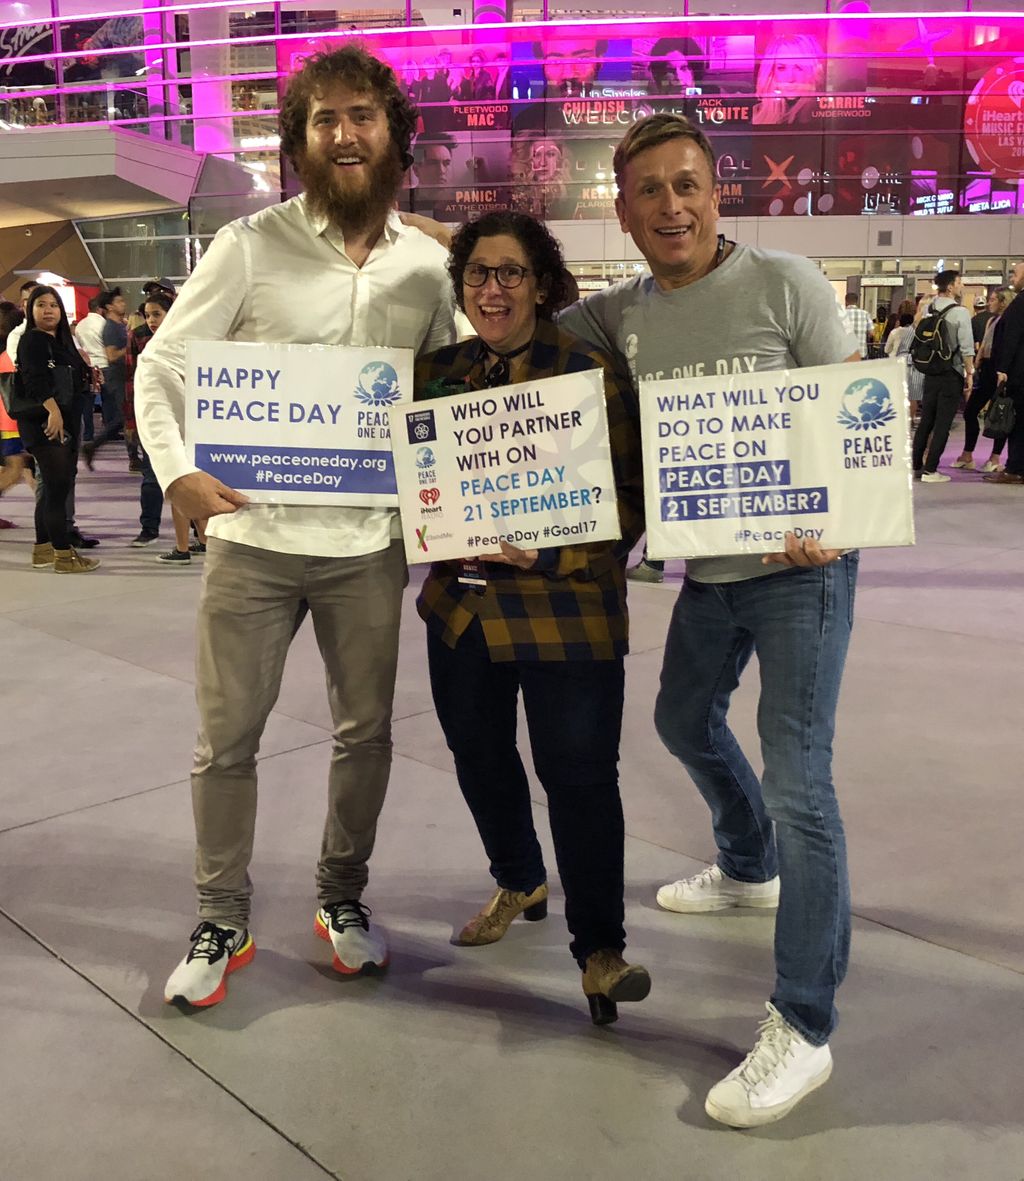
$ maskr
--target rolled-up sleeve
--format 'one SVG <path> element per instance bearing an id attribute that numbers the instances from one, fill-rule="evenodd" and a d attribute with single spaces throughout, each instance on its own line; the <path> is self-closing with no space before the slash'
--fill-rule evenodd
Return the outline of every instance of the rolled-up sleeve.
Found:
<path id="1" fill-rule="evenodd" d="M 973 358 L 975 353 L 975 345 L 970 316 L 965 308 L 956 309 L 960 314 L 956 315 L 958 338 L 958 343 L 961 355 L 965 359 Z"/>
<path id="2" fill-rule="evenodd" d="M 250 283 L 248 254 L 244 229 L 232 224 L 221 230 L 176 299 L 162 325 L 141 354 L 135 378 L 135 408 L 140 437 L 161 487 L 166 489 L 177 479 L 198 470 L 188 457 L 184 443 L 186 345 L 189 340 L 229 340 L 241 314 Z"/>

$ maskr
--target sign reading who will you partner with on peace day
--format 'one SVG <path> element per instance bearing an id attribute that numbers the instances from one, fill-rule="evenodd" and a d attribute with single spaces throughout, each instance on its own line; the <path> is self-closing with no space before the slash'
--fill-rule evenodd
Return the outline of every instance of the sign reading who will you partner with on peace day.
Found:
<path id="1" fill-rule="evenodd" d="M 195 466 L 245 494 L 255 503 L 393 506 L 398 504 L 390 435 L 389 410 L 412 395 L 412 350 L 345 346 L 192 341 L 187 345 L 185 443 Z"/>
<path id="2" fill-rule="evenodd" d="M 772 552 L 784 549 L 786 531 L 829 548 L 900 546 L 914 543 L 905 364 L 896 359 L 766 372 L 640 382 L 648 554 L 657 559 Z"/>
<path id="3" fill-rule="evenodd" d="M 620 528 L 609 440 L 602 370 L 589 371 L 421 401 L 393 411 L 395 460 L 407 557 L 412 563 L 499 553 L 501 540 L 525 550 L 620 538 Z"/>

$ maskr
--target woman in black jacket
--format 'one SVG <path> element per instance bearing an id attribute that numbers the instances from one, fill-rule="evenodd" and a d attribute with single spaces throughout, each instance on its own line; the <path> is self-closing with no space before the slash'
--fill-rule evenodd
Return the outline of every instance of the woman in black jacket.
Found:
<path id="1" fill-rule="evenodd" d="M 72 424 L 81 420 L 89 372 L 75 344 L 64 308 L 55 289 L 41 285 L 32 292 L 26 310 L 27 330 L 19 342 L 17 358 L 18 373 L 24 397 L 32 405 L 14 413 L 24 447 L 32 454 L 43 478 L 43 494 L 37 502 L 35 516 L 36 542 L 33 551 L 33 567 L 41 568 L 52 564 L 56 573 L 86 573 L 95 570 L 100 562 L 82 557 L 71 546 L 65 506 L 77 471 L 77 449 Z"/>

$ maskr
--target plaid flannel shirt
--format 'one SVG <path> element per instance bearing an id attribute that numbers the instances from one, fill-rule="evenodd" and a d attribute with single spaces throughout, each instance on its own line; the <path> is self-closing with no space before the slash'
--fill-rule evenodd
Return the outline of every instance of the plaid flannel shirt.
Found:
<path id="1" fill-rule="evenodd" d="M 479 589 L 458 583 L 459 562 L 434 562 L 417 599 L 417 611 L 430 629 L 452 648 L 474 619 L 479 618 L 492 661 L 525 661 L 610 660 L 628 651 L 625 561 L 644 528 L 639 406 L 630 382 L 606 355 L 544 320 L 538 320 L 523 380 L 534 380 L 597 368 L 604 369 L 610 444 L 615 475 L 622 540 L 541 549 L 537 566 L 527 571 L 499 563 L 485 563 L 486 587 Z M 479 337 L 425 355 L 416 366 L 415 399 L 420 400 L 483 388 L 484 358 Z"/>

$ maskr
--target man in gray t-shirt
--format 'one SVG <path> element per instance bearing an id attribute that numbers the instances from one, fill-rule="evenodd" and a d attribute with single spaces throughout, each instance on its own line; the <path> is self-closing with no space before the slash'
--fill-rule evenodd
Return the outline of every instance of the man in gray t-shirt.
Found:
<path id="1" fill-rule="evenodd" d="M 760 1037 L 745 1062 L 712 1089 L 705 1104 L 709 1115 L 731 1126 L 751 1126 L 778 1120 L 830 1076 L 832 1062 L 827 1042 L 835 1023 L 834 993 L 845 975 L 850 935 L 849 893 L 844 833 L 831 777 L 831 749 L 836 705 L 850 632 L 858 557 L 787 536 L 785 553 L 692 559 L 668 632 L 655 723 L 663 742 L 683 763 L 710 807 L 719 854 L 717 863 L 696 876 L 661 887 L 657 901 L 666 909 L 684 913 L 776 905 L 776 983 Z M 705 135 L 680 116 L 658 113 L 633 125 L 615 153 L 618 218 L 647 260 L 651 273 L 588 297 L 559 316 L 559 325 L 627 360 L 635 379 L 762 371 L 856 360 L 858 351 L 836 315 L 833 290 L 812 264 L 802 258 L 728 243 L 717 234 L 719 192 L 714 156 Z M 758 718 L 765 771 L 759 781 L 726 723 L 730 695 L 753 652 L 759 657 L 762 687 Z"/>

